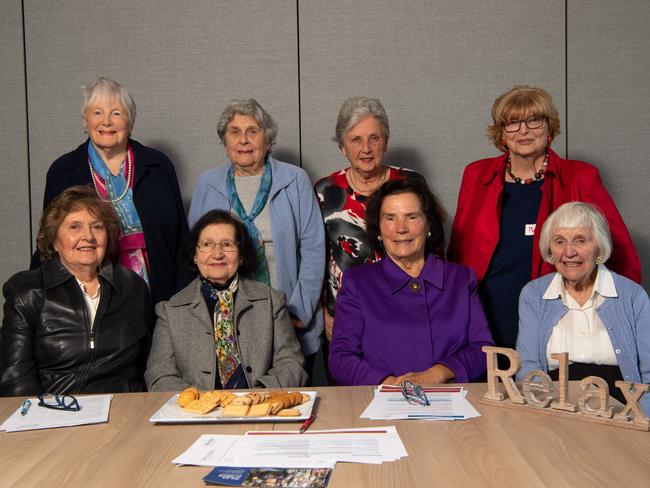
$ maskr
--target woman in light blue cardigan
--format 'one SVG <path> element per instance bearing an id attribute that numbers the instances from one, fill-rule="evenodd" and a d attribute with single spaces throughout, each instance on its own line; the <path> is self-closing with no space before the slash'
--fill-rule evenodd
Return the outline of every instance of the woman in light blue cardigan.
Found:
<path id="1" fill-rule="evenodd" d="M 620 400 L 624 399 L 614 384 L 617 379 L 637 383 L 650 383 L 650 301 L 644 289 L 634 282 L 607 269 L 604 264 L 611 253 L 611 238 L 606 220 L 594 206 L 579 202 L 569 202 L 560 207 L 548 217 L 542 228 L 539 245 L 543 258 L 556 267 L 557 272 L 540 278 L 527 284 L 522 291 L 519 304 L 519 330 L 516 347 L 521 359 L 521 367 L 516 378 L 521 381 L 530 370 L 538 369 L 557 377 L 557 361 L 550 358 L 551 353 L 569 352 L 569 380 L 578 380 L 589 375 L 602 376 L 610 385 L 610 394 Z M 640 402 L 646 416 L 650 416 L 650 394 L 645 393 Z"/>
<path id="2" fill-rule="evenodd" d="M 269 114 L 253 99 L 243 100 L 232 100 L 220 116 L 217 130 L 230 162 L 207 171 L 198 180 L 192 199 L 188 219 L 191 227 L 208 210 L 219 209 L 231 212 L 242 220 L 257 246 L 258 260 L 263 263 L 256 271 L 254 278 L 285 293 L 289 312 L 304 354 L 308 373 L 312 374 L 313 359 L 320 347 L 323 324 L 320 296 L 325 268 L 325 241 L 323 224 L 319 207 L 308 176 L 305 171 L 296 166 L 276 160 L 269 154 L 277 133 L 277 126 Z"/>

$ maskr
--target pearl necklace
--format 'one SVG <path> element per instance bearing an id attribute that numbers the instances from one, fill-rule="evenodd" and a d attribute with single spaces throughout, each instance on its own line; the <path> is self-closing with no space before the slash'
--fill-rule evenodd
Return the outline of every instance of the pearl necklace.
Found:
<path id="1" fill-rule="evenodd" d="M 535 173 L 533 178 L 522 179 L 514 175 L 511 168 L 511 157 L 509 153 L 507 157 L 506 171 L 516 184 L 529 185 L 536 181 L 542 180 L 548 163 L 548 159 L 549 155 L 546 152 L 542 166 L 539 170 Z"/>
<path id="2" fill-rule="evenodd" d="M 361 190 L 357 183 L 353 181 L 354 179 L 354 171 L 351 167 L 347 173 L 349 176 L 348 181 L 353 190 L 357 193 L 362 194 L 371 194 L 375 192 L 384 182 L 386 178 L 387 173 L 386 168 L 384 168 L 378 184 L 374 186 L 371 190 Z"/>
<path id="3" fill-rule="evenodd" d="M 96 181 L 96 174 L 92 166 L 92 164 L 89 157 L 88 162 L 91 174 L 91 178 L 96 192 L 101 199 L 111 205 L 120 201 L 126 196 L 130 188 L 132 179 L 133 171 L 133 163 L 131 157 L 130 152 L 127 148 L 125 160 L 127 165 L 127 179 L 125 188 L 123 192 L 117 198 L 111 199 L 104 198 L 101 194 L 98 188 Z"/>

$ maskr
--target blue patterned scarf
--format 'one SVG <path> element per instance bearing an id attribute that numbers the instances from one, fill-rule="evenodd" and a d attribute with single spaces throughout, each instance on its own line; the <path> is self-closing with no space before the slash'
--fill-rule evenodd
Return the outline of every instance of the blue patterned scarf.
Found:
<path id="1" fill-rule="evenodd" d="M 89 161 L 95 174 L 99 177 L 100 181 L 95 180 L 95 185 L 101 197 L 111 200 L 110 204 L 117 215 L 120 227 L 119 244 L 119 263 L 136 272 L 149 286 L 148 259 L 142 226 L 137 210 L 134 203 L 132 187 L 127 189 L 128 182 L 125 175 L 129 170 L 123 162 L 117 175 L 113 175 L 93 144 L 90 140 L 88 146 Z M 126 151 L 131 155 L 133 166 L 135 163 L 131 147 L 129 146 Z M 131 168 L 132 173 L 131 186 L 133 183 L 135 168 Z M 116 201 L 114 200 L 124 193 L 124 197 Z"/>
<path id="2" fill-rule="evenodd" d="M 228 171 L 226 182 L 232 209 L 243 223 L 249 234 L 256 249 L 257 259 L 257 267 L 252 278 L 256 281 L 270 285 L 270 280 L 267 261 L 264 252 L 264 244 L 260 234 L 253 220 L 261 213 L 267 203 L 270 194 L 272 181 L 271 165 L 267 158 L 264 169 L 259 188 L 251 209 L 250 214 L 247 214 L 237 194 L 235 185 L 234 172 L 232 163 Z"/>

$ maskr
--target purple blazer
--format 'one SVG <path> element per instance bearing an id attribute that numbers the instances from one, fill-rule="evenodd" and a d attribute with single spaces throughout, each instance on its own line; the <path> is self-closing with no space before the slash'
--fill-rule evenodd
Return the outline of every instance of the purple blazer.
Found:
<path id="1" fill-rule="evenodd" d="M 494 344 L 477 292 L 477 280 L 474 272 L 466 266 L 441 260 L 429 255 L 420 276 L 413 279 L 387 257 L 378 262 L 351 268 L 344 272 L 343 285 L 337 297 L 333 333 L 329 354 L 329 367 L 332 375 L 340 385 L 377 385 L 387 377 L 426 370 L 435 364 L 445 365 L 455 373 L 455 383 L 465 383 L 475 380 L 486 371 L 486 358 L 480 347 Z"/>

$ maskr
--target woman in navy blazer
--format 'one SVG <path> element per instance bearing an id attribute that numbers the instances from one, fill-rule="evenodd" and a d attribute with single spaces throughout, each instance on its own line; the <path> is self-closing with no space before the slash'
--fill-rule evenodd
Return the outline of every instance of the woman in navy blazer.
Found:
<path id="1" fill-rule="evenodd" d="M 67 187 L 78 185 L 93 185 L 99 195 L 111 204 L 120 218 L 121 241 L 127 241 L 129 237 L 141 238 L 135 245 L 127 242 L 125 251 L 120 245 L 120 261 L 135 270 L 148 282 L 154 303 L 168 299 L 191 280 L 191 276 L 180 263 L 181 247 L 188 234 L 187 223 L 174 166 L 167 156 L 161 152 L 145 146 L 130 138 L 136 114 L 133 99 L 126 89 L 114 81 L 101 78 L 83 90 L 82 116 L 89 139 L 74 150 L 58 158 L 48 170 L 44 197 L 44 208 Z M 111 187 L 110 178 L 122 179 L 123 189 L 118 181 Z M 39 266 L 39 259 L 36 254 L 32 261 L 32 268 Z M 123 259 L 125 253 L 137 256 L 128 258 Z M 112 174 L 102 172 L 103 167 Z M 127 201 L 125 209 L 119 207 Z M 125 236 L 130 231 L 132 236 Z"/>

